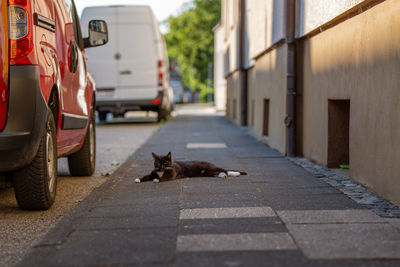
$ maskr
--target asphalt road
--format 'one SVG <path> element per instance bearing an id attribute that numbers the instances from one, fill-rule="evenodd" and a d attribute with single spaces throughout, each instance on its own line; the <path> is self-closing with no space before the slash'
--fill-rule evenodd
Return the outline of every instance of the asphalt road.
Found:
<path id="1" fill-rule="evenodd" d="M 29 211 L 23 211 L 18 209 L 12 188 L 0 189 L 0 266 L 9 266 L 19 261 L 26 252 L 42 237 L 68 212 L 87 196 L 96 188 L 106 181 L 109 175 L 114 171 L 138 148 L 157 130 L 158 124 L 152 114 L 148 117 L 143 113 L 131 116 L 127 119 L 115 119 L 104 124 L 97 125 L 97 148 L 96 171 L 92 177 L 71 177 L 68 170 L 66 158 L 58 159 L 59 166 L 58 170 L 59 176 L 56 201 L 50 210 L 37 212 Z"/>

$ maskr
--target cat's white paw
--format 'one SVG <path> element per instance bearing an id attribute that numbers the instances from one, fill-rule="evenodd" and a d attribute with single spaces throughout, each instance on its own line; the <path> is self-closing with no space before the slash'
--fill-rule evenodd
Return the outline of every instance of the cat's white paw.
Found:
<path id="1" fill-rule="evenodd" d="M 223 179 L 227 178 L 227 174 L 223 172 L 222 172 L 220 173 L 219 173 L 218 177 L 221 178 L 225 178 Z"/>
<path id="2" fill-rule="evenodd" d="M 153 179 L 154 184 L 155 183 L 159 183 L 161 181 L 158 179 Z"/>
<path id="3" fill-rule="evenodd" d="M 229 171 L 227 172 L 228 176 L 236 177 L 240 176 L 240 172 L 233 171 Z"/>
<path id="4" fill-rule="evenodd" d="M 135 181 L 135 183 L 140 183 L 142 181 L 138 178 L 136 178 Z"/>

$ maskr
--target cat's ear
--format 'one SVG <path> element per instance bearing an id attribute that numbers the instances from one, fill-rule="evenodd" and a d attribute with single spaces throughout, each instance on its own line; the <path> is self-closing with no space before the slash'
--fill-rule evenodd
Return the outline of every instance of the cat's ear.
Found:
<path id="1" fill-rule="evenodd" d="M 172 158 L 171 153 L 172 152 L 169 152 L 166 157 L 167 160 L 171 160 L 171 156 Z"/>
<path id="2" fill-rule="evenodd" d="M 159 158 L 156 154 L 152 152 L 152 155 L 154 159 L 159 159 Z"/>

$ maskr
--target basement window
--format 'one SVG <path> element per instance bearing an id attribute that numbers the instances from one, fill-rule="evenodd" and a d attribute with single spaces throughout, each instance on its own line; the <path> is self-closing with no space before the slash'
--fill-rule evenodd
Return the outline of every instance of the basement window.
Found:
<path id="1" fill-rule="evenodd" d="M 350 100 L 328 100 L 328 158 L 327 167 L 332 168 L 338 168 L 342 165 L 349 165 L 349 148 L 350 114 Z"/>

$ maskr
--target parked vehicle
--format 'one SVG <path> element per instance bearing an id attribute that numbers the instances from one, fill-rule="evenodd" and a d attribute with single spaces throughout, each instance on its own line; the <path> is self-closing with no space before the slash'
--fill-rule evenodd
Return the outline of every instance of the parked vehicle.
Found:
<path id="1" fill-rule="evenodd" d="M 57 158 L 67 156 L 71 174 L 75 176 L 88 176 L 93 174 L 95 167 L 95 130 L 94 113 L 96 105 L 95 96 L 95 85 L 93 79 L 87 71 L 85 59 L 85 48 L 102 45 L 107 42 L 107 26 L 104 21 L 94 20 L 89 23 L 89 33 L 87 38 L 82 38 L 80 23 L 73 0 L 56 0 L 52 1 L 38 0 L 1 0 L 0 17 L 0 68 L 3 74 L 0 78 L 0 172 L 12 178 L 17 201 L 20 208 L 40 210 L 47 209 L 52 205 L 55 199 L 57 180 Z"/>
<path id="2" fill-rule="evenodd" d="M 111 112 L 115 116 L 122 116 L 126 111 L 142 110 L 158 112 L 158 120 L 166 119 L 172 108 L 173 102 L 173 92 L 169 80 L 169 65 L 165 42 L 159 30 L 159 26 L 149 6 L 101 6 L 97 7 L 88 7 L 83 10 L 81 19 L 84 26 L 93 18 L 100 17 L 106 21 L 109 27 L 109 44 L 99 49 L 88 51 L 88 68 L 95 78 L 97 86 L 96 96 L 97 100 L 97 108 L 100 120 L 105 120 L 107 113 Z"/>

